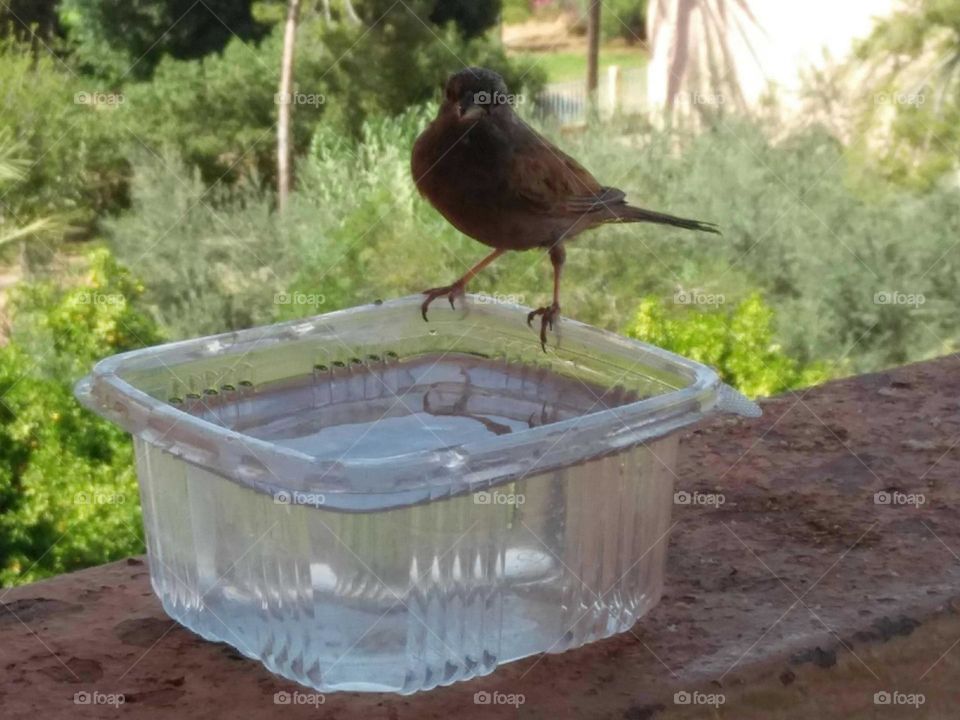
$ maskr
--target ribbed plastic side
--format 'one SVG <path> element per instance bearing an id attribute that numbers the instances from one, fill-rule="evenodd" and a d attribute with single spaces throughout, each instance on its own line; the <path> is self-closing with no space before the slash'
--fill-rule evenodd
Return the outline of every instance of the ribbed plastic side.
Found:
<path id="1" fill-rule="evenodd" d="M 320 691 L 365 690 L 410 693 L 490 673 L 499 664 L 540 652 L 558 652 L 626 630 L 658 600 L 662 586 L 677 445 L 676 435 L 616 455 L 604 457 L 559 471 L 534 475 L 485 493 L 463 495 L 416 506 L 369 513 L 337 512 L 318 506 L 280 502 L 181 461 L 138 441 L 136 446 L 152 583 L 168 614 L 207 639 L 225 641 L 279 674 Z"/>

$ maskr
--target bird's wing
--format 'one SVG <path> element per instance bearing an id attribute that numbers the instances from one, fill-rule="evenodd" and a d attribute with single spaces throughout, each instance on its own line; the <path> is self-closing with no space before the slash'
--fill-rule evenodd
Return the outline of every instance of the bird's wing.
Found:
<path id="1" fill-rule="evenodd" d="M 618 189 L 604 187 L 578 162 L 531 129 L 525 142 L 519 143 L 513 154 L 507 181 L 509 191 L 528 208 L 539 212 L 581 214 L 601 209 L 608 203 L 622 202 L 625 194 Z"/>

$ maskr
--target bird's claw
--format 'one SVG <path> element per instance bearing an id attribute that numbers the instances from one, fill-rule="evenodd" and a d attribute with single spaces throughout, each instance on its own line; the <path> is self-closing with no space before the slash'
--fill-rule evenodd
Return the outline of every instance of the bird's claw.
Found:
<path id="1" fill-rule="evenodd" d="M 446 295 L 452 309 L 456 310 L 455 301 L 456 297 L 464 295 L 465 291 L 464 285 L 458 282 L 451 285 L 424 290 L 422 294 L 427 296 L 421 306 L 421 313 L 424 321 L 428 321 L 427 312 L 430 305 L 436 298 Z"/>
<path id="2" fill-rule="evenodd" d="M 532 327 L 532 322 L 535 317 L 541 316 L 540 338 L 542 350 L 546 353 L 546 336 L 547 330 L 554 330 L 555 323 L 560 314 L 560 308 L 559 304 L 555 303 L 553 305 L 539 308 L 528 313 L 527 320 L 528 326 Z"/>

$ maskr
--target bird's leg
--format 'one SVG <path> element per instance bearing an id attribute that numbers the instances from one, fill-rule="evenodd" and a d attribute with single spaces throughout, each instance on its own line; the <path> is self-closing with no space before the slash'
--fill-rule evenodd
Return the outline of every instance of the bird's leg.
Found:
<path id="1" fill-rule="evenodd" d="M 528 325 L 532 325 L 533 320 L 537 315 L 541 316 L 540 340 L 543 351 L 546 352 L 546 335 L 547 329 L 553 330 L 555 323 L 559 318 L 560 312 L 559 295 L 561 274 L 565 258 L 565 247 L 559 243 L 550 248 L 549 254 L 554 269 L 553 301 L 551 306 L 542 307 L 530 312 L 527 319 Z"/>
<path id="2" fill-rule="evenodd" d="M 462 296 L 465 292 L 466 286 L 469 281 L 500 255 L 504 253 L 506 249 L 496 249 L 471 268 L 460 278 L 450 285 L 424 290 L 423 294 L 427 296 L 422 304 L 421 309 L 423 320 L 427 321 L 427 311 L 432 301 L 438 297 L 447 296 L 451 307 L 455 309 L 454 299 L 458 296 Z"/>

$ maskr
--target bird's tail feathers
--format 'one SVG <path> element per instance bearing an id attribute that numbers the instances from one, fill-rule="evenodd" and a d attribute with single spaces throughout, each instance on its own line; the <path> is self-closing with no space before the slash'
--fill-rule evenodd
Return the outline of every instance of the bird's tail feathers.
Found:
<path id="1" fill-rule="evenodd" d="M 609 220 L 613 222 L 647 222 L 672 226 L 687 229 L 717 234 L 721 234 L 719 228 L 713 223 L 678 217 L 629 205 L 615 208 L 615 216 Z"/>

